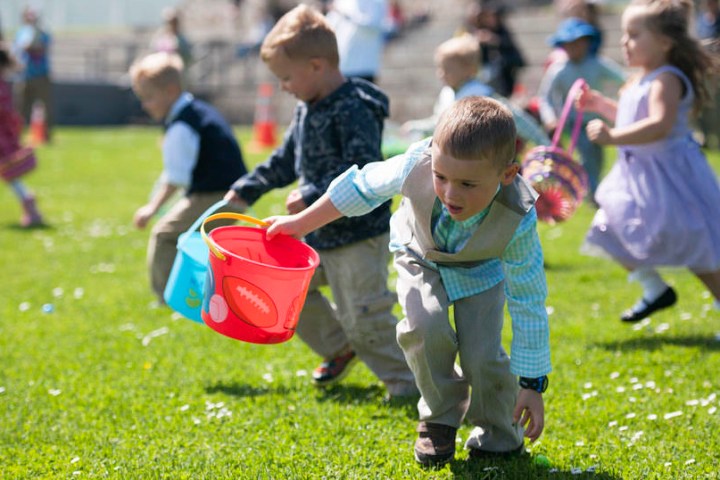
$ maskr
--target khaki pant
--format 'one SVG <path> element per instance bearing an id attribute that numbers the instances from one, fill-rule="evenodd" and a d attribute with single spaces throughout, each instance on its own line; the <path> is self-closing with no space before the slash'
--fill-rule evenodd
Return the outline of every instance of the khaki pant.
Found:
<path id="1" fill-rule="evenodd" d="M 391 312 L 397 297 L 387 289 L 388 271 L 388 234 L 379 236 L 335 249 L 319 251 L 321 264 L 313 277 L 297 328 L 297 334 L 314 351 L 323 358 L 332 358 L 348 346 L 352 347 L 358 356 L 386 386 L 390 395 L 407 395 L 417 392 L 413 376 L 407 365 L 395 335 L 397 319 Z M 318 289 L 322 285 L 329 285 L 335 304 L 331 304 Z"/>
<path id="2" fill-rule="evenodd" d="M 495 452 L 503 452 L 517 449 L 523 442 L 522 427 L 513 424 L 512 415 L 519 388 L 515 377 L 510 370 L 510 361 L 501 344 L 501 335 L 504 312 L 504 281 L 478 295 L 454 301 L 455 330 L 451 325 L 449 315 L 450 303 L 438 272 L 420 263 L 417 259 L 405 253 L 397 253 L 395 263 L 398 273 L 397 292 L 405 317 L 397 326 L 398 338 L 422 396 L 418 405 L 420 420 L 459 428 L 464 418 L 475 427 L 466 443 L 466 447 Z M 460 365 L 455 364 L 459 354 Z"/>
<path id="3" fill-rule="evenodd" d="M 177 251 L 176 245 L 179 235 L 185 232 L 202 213 L 215 203 L 222 199 L 227 191 L 220 192 L 196 193 L 182 198 L 164 215 L 157 221 L 152 230 L 148 244 L 147 261 L 151 286 L 160 303 L 164 303 L 163 295 Z M 240 210 L 229 204 L 228 206 L 218 209 L 218 212 L 240 212 Z M 232 224 L 233 220 L 219 220 L 213 222 L 210 227 Z"/>

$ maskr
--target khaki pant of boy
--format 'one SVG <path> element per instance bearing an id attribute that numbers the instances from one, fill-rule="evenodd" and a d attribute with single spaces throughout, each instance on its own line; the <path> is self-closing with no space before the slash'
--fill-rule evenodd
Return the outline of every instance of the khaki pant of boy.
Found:
<path id="1" fill-rule="evenodd" d="M 323 358 L 333 358 L 349 344 L 359 357 L 386 386 L 390 395 L 408 395 L 417 392 L 412 374 L 397 343 L 395 332 L 398 319 L 391 313 L 397 297 L 387 289 L 388 271 L 388 234 L 378 236 L 335 249 L 319 251 L 321 264 L 313 277 L 297 328 L 297 334 L 314 351 Z M 329 285 L 335 304 L 331 304 L 317 289 L 322 285 Z"/>
<path id="2" fill-rule="evenodd" d="M 183 197 L 167 212 L 159 219 L 152 229 L 147 250 L 147 262 L 152 290 L 158 298 L 159 302 L 164 304 L 163 295 L 177 251 L 176 245 L 179 235 L 185 232 L 202 213 L 215 203 L 222 199 L 227 191 L 196 193 Z M 235 223 L 231 220 L 219 220 L 213 222 L 209 227 L 213 227 Z M 218 209 L 218 212 L 241 212 L 236 208 L 231 205 Z"/>
<path id="3" fill-rule="evenodd" d="M 398 338 L 422 396 L 418 406 L 421 421 L 459 427 L 464 419 L 475 426 L 465 446 L 492 452 L 504 452 L 516 449 L 524 442 L 522 428 L 513 424 L 512 415 L 519 389 L 516 378 L 510 371 L 510 361 L 501 344 L 501 335 L 504 311 L 504 281 L 477 295 L 454 301 L 455 331 L 451 326 L 449 315 L 450 303 L 438 272 L 421 264 L 414 256 L 398 252 L 395 263 L 398 273 L 397 292 L 405 317 L 397 326 Z M 460 367 L 455 363 L 459 353 Z"/>

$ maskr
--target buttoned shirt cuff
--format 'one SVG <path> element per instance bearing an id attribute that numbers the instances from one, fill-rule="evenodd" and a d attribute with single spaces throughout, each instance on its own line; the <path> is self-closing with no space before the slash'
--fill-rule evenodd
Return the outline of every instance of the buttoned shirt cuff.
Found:
<path id="1" fill-rule="evenodd" d="M 350 217 L 365 215 L 375 207 L 364 198 L 354 184 L 359 168 L 355 165 L 333 180 L 329 187 L 328 192 L 330 199 L 335 207 L 345 216 Z"/>

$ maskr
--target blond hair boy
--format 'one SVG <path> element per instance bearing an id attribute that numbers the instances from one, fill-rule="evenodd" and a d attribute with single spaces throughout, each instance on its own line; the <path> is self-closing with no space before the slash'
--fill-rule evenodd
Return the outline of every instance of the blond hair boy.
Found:
<path id="1" fill-rule="evenodd" d="M 130 73 L 133 89 L 143 108 L 154 120 L 163 122 L 165 129 L 162 147 L 163 169 L 149 202 L 136 211 L 133 220 L 137 228 L 145 228 L 150 221 L 174 196 L 176 192 L 182 191 L 185 195 L 163 215 L 153 227 L 149 241 L 147 257 L 151 286 L 160 303 L 164 303 L 164 293 L 177 250 L 176 245 L 178 237 L 209 207 L 221 200 L 234 179 L 246 172 L 242 154 L 231 127 L 217 110 L 210 105 L 194 98 L 192 94 L 183 90 L 182 83 L 183 62 L 178 55 L 162 52 L 143 57 L 131 66 Z M 231 207 L 220 207 L 219 210 L 238 210 Z"/>
<path id="2" fill-rule="evenodd" d="M 398 295 L 405 317 L 397 327 L 398 339 L 420 389 L 418 436 L 413 450 L 416 460 L 426 466 L 446 463 L 454 457 L 457 429 L 465 419 L 475 427 L 465 444 L 472 459 L 517 454 L 523 452 L 523 433 L 534 442 L 544 429 L 544 406 L 542 396 L 550 369 L 549 333 L 545 301 L 547 293 L 541 245 L 536 231 L 535 192 L 518 173 L 519 167 L 513 162 L 516 131 L 511 112 L 496 100 L 471 96 L 453 104 L 441 117 L 433 138 L 412 145 L 405 154 L 364 167 L 349 169 L 334 180 L 326 194 L 308 209 L 293 216 L 269 218 L 268 237 L 278 234 L 303 235 L 342 216 L 361 215 L 401 193 L 403 199 L 391 222 L 391 249 L 395 255 Z M 512 360 L 506 354 L 500 341 L 506 299 L 513 327 Z M 450 306 L 454 307 L 454 329 L 449 318 Z"/>
<path id="3" fill-rule="evenodd" d="M 517 126 L 518 136 L 522 139 L 538 145 L 545 145 L 550 144 L 550 140 L 540 125 L 530 116 L 507 99 L 499 95 L 488 85 L 482 82 L 477 78 L 480 67 L 480 48 L 477 39 L 471 35 L 466 33 L 445 41 L 436 48 L 434 61 L 437 68 L 437 75 L 444 85 L 439 94 L 430 117 L 408 121 L 403 124 L 402 130 L 411 136 L 424 136 L 431 135 L 437 123 L 439 116 L 458 100 L 471 96 L 493 97 L 511 110 Z"/>
<path id="4" fill-rule="evenodd" d="M 281 18 L 265 39 L 261 48 L 261 57 L 280 82 L 281 88 L 299 99 L 283 142 L 264 163 L 234 183 L 226 198 L 243 208 L 255 203 L 265 192 L 299 182 L 287 197 L 286 207 L 289 213 L 300 213 L 322 196 L 335 176 L 348 168 L 357 168 L 383 159 L 380 148 L 384 120 L 388 114 L 388 98 L 375 85 L 359 79 L 346 79 L 338 69 L 338 54 L 334 33 L 318 10 L 300 4 Z M 312 375 L 315 386 L 328 386 L 344 378 L 359 357 L 384 384 L 390 396 L 404 396 L 417 394 L 412 374 L 395 339 L 396 317 L 391 313 L 397 297 L 387 289 L 388 269 L 388 223 L 391 206 L 387 203 L 376 210 L 355 218 L 341 219 L 307 235 L 305 241 L 320 253 L 321 264 L 313 279 L 297 328 L 298 336 L 323 359 Z M 326 283 L 332 292 L 335 308 L 318 289 Z"/>

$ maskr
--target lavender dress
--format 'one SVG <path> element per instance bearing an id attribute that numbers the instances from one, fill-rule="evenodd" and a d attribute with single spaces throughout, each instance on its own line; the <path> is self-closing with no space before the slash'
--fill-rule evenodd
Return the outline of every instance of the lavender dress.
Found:
<path id="1" fill-rule="evenodd" d="M 600 207 L 594 218 L 583 248 L 584 253 L 609 255 L 631 269 L 646 266 L 685 266 L 698 274 L 720 269 L 720 190 L 717 178 L 696 142 L 692 138 L 688 120 L 694 94 L 687 78 L 678 68 L 666 65 L 650 73 L 624 90 L 619 100 L 616 124 L 620 128 L 648 116 L 648 100 L 651 82 L 662 72 L 672 72 L 682 80 L 687 92 L 680 104 L 676 121 L 670 134 L 664 139 L 647 144 L 618 146 L 619 158 L 596 192 L 596 199 Z"/>

